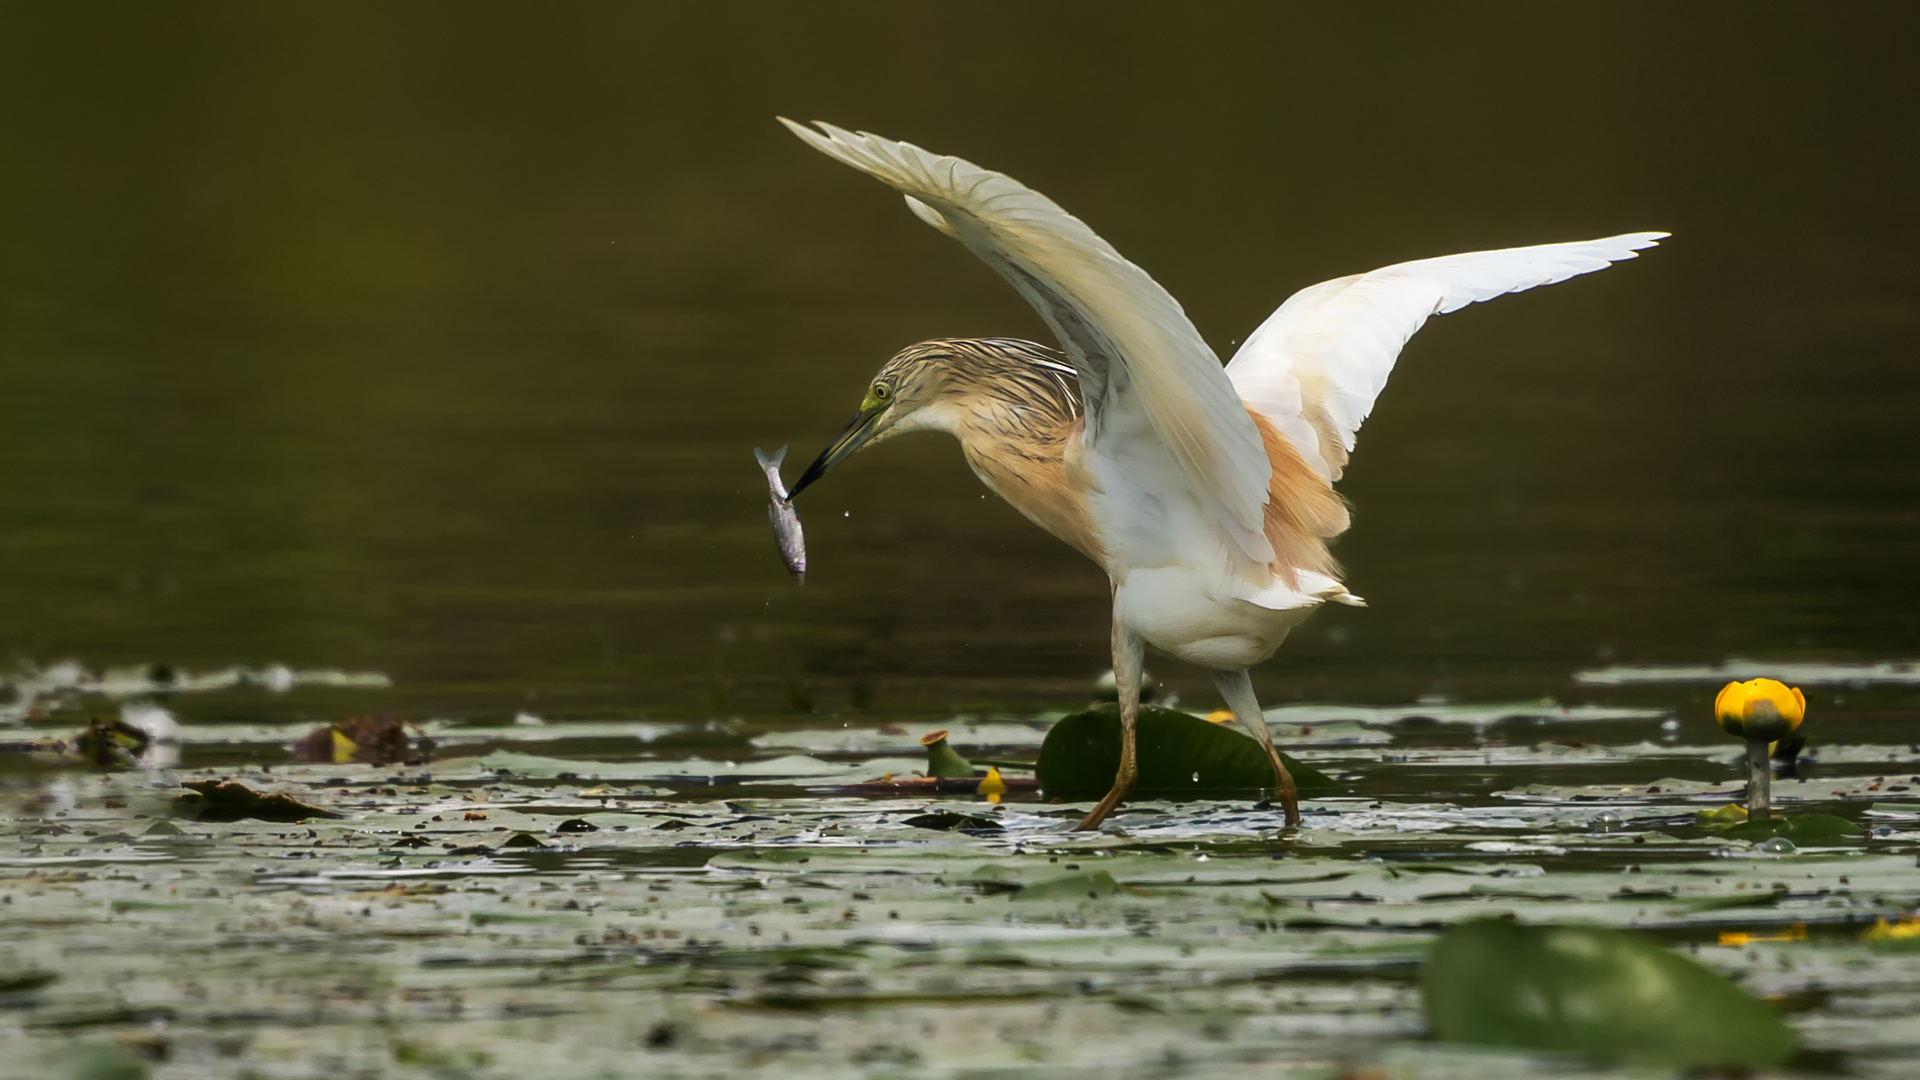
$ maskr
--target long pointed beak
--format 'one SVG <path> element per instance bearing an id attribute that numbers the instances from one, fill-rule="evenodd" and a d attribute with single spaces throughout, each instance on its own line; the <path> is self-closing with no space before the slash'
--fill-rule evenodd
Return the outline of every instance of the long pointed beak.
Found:
<path id="1" fill-rule="evenodd" d="M 874 434 L 882 407 L 860 412 L 806 470 L 789 491 L 788 500 L 792 500 L 803 490 L 861 447 Z"/>

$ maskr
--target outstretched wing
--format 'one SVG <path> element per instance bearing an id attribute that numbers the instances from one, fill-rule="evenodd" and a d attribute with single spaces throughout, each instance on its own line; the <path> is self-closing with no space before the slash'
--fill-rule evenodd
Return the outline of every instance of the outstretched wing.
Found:
<path id="1" fill-rule="evenodd" d="M 1087 227 L 1045 196 L 1004 175 L 950 156 L 937 156 L 912 145 L 818 123 L 816 130 L 782 118 L 782 123 L 816 149 L 901 191 L 916 215 L 961 242 L 1005 278 L 1026 298 L 1053 330 L 1078 373 L 1085 403 L 1089 446 L 1098 446 L 1104 431 L 1137 430 L 1136 414 L 1175 458 L 1194 491 L 1215 508 L 1220 529 L 1251 562 L 1264 565 L 1274 557 L 1262 525 L 1271 469 L 1254 422 L 1214 355 L 1171 295 Z"/>
<path id="2" fill-rule="evenodd" d="M 1311 286 L 1291 296 L 1243 343 L 1225 371 L 1245 402 L 1272 422 L 1307 460 L 1331 481 L 1340 477 L 1359 430 L 1384 386 L 1402 347 L 1430 316 L 1452 312 L 1471 303 L 1556 282 L 1604 268 L 1656 244 L 1667 232 L 1640 232 L 1596 240 L 1469 253 L 1408 262 Z"/>

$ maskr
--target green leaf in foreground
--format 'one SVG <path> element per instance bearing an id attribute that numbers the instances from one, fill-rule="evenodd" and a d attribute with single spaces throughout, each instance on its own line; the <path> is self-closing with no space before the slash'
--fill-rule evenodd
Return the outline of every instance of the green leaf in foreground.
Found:
<path id="1" fill-rule="evenodd" d="M 1794 1052 L 1795 1034 L 1770 1008 L 1717 973 L 1649 941 L 1624 932 L 1596 926 L 1529 926 L 1498 919 L 1467 922 L 1445 933 L 1431 949 L 1422 976 L 1423 1001 L 1430 1030 L 1443 1041 L 1642 1060 L 1680 1066 L 1777 1064 Z"/>
<path id="2" fill-rule="evenodd" d="M 1147 796 L 1198 795 L 1273 787 L 1273 772 L 1265 753 L 1251 737 L 1231 728 L 1173 710 L 1142 705 L 1138 713 L 1137 746 L 1139 773 L 1134 794 Z M 1035 769 L 1041 787 L 1051 796 L 1067 799 L 1098 798 L 1108 791 L 1118 770 L 1120 735 L 1118 706 L 1104 705 L 1062 718 L 1046 734 Z M 1282 758 L 1302 795 L 1340 790 L 1332 779 L 1282 754 Z"/>

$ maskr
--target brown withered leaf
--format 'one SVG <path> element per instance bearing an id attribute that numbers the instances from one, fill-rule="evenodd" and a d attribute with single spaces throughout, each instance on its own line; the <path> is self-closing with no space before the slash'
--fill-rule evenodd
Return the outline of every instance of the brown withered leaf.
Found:
<path id="1" fill-rule="evenodd" d="M 260 793 L 236 781 L 208 781 L 184 781 L 182 785 L 196 794 L 181 797 L 176 806 L 201 821 L 230 822 L 248 818 L 281 823 L 291 823 L 311 818 L 340 818 L 344 815 L 303 803 L 284 793 Z"/>
<path id="2" fill-rule="evenodd" d="M 381 766 L 397 764 L 419 764 L 428 760 L 435 743 L 424 736 L 411 738 L 406 722 L 390 716 L 354 716 L 317 728 L 292 743 L 290 750 L 295 761 L 303 763 L 343 764 L 357 763 Z"/>

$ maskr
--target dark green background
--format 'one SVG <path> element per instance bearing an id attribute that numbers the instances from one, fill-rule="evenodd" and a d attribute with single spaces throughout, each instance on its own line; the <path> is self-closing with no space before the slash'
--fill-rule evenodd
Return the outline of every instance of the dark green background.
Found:
<path id="1" fill-rule="evenodd" d="M 813 572 L 796 590 L 775 557 L 749 448 L 791 442 L 809 458 L 853 409 L 874 366 L 925 336 L 1045 333 L 1009 289 L 877 185 L 807 150 L 772 121 L 777 113 L 868 128 L 1012 173 L 1077 212 L 1170 289 L 1222 352 L 1297 287 L 1406 258 L 1652 228 L 1677 235 L 1635 264 L 1435 321 L 1408 347 L 1348 472 L 1357 526 L 1338 550 L 1370 608 L 1318 616 L 1257 677 L 1267 700 L 1566 695 L 1572 671 L 1606 662 L 1910 657 L 1920 622 L 1917 140 L 1920 123 L 1920 9 L 1908 4 L 1205 5 L 325 4 L 9 4 L 0 26 L 0 651 L 37 661 L 321 664 L 391 672 L 417 709 L 508 714 L 535 696 L 549 712 L 703 714 L 871 704 L 880 713 L 1076 700 L 1107 661 L 1103 575 L 989 498 L 942 439 L 906 440 L 854 461 L 806 499 Z M 1201 698 L 1204 678 L 1161 660 L 1155 667 Z"/>

